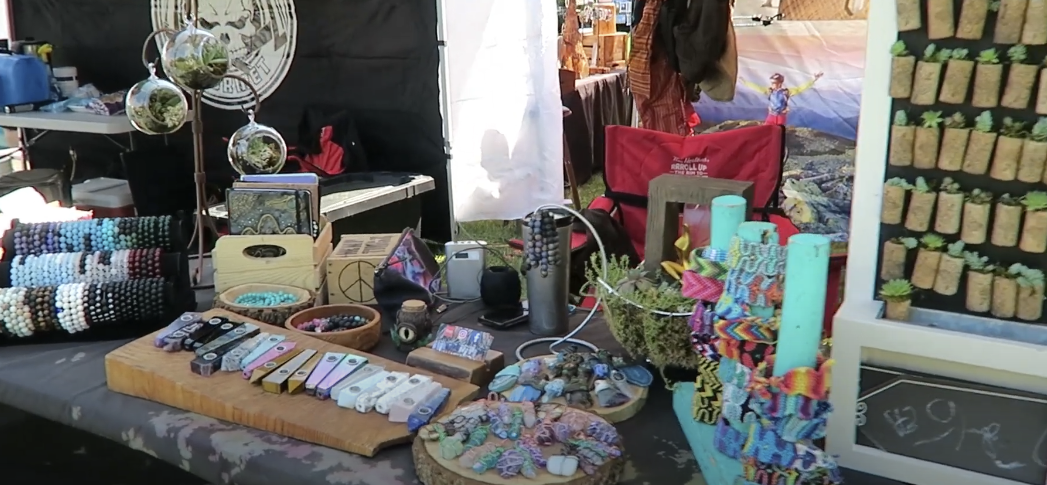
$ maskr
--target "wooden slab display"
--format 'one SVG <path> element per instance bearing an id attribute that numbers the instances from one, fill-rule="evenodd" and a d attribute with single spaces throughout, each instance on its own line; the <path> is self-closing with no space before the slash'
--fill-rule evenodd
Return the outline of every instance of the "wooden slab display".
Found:
<path id="1" fill-rule="evenodd" d="M 754 185 L 750 182 L 739 181 L 672 174 L 662 174 L 649 183 L 649 196 L 644 262 L 644 269 L 653 273 L 659 271 L 661 262 L 677 260 L 674 242 L 679 238 L 680 218 L 685 204 L 695 204 L 706 207 L 711 206 L 712 200 L 722 195 L 739 195 L 747 200 L 746 220 L 750 219 L 750 213 L 753 209 Z"/>
<path id="2" fill-rule="evenodd" d="M 406 443 L 410 437 L 405 424 L 388 422 L 387 416 L 373 412 L 364 414 L 338 407 L 331 399 L 322 401 L 304 394 L 291 395 L 266 393 L 260 386 L 252 386 L 237 373 L 223 372 L 207 378 L 192 374 L 188 367 L 193 354 L 187 352 L 167 353 L 153 347 L 154 333 L 132 342 L 108 354 L 105 359 L 108 387 L 113 391 L 149 400 L 214 418 L 369 457 L 381 449 L 395 444 Z M 218 316 L 259 324 L 267 332 L 286 335 L 287 341 L 297 342 L 299 349 L 315 349 L 320 354 L 327 352 L 349 352 L 368 358 L 370 363 L 381 365 L 387 370 L 430 375 L 426 372 L 385 359 L 257 322 L 224 310 L 211 310 L 204 314 L 207 318 Z M 475 398 L 480 390 L 477 386 L 434 374 L 432 379 L 450 390 L 449 407 Z"/>
<path id="3" fill-rule="evenodd" d="M 573 475 L 565 477 L 551 474 L 545 468 L 541 469 L 535 479 L 530 479 L 520 475 L 510 478 L 502 478 L 495 469 L 479 475 L 470 469 L 463 468 L 458 462 L 458 458 L 446 460 L 440 456 L 439 442 L 429 441 L 416 437 L 412 446 L 412 454 L 418 478 L 425 485 L 523 485 L 527 484 L 540 485 L 612 485 L 620 482 L 626 461 L 621 457 L 611 459 L 599 467 L 593 475 L 587 475 L 579 468 Z M 545 458 L 558 454 L 563 447 L 559 443 L 541 448 Z M 488 438 L 487 442 L 500 441 L 493 435 Z M 532 431 L 525 430 L 524 435 Z"/>
<path id="4" fill-rule="evenodd" d="M 482 387 L 487 385 L 498 371 L 502 370 L 505 366 L 504 356 L 501 352 L 490 350 L 486 354 L 484 362 L 475 361 L 437 351 L 428 346 L 416 349 L 409 353 L 406 361 L 407 365 L 466 382 Z"/>
<path id="5" fill-rule="evenodd" d="M 597 415 L 611 423 L 616 423 L 624 421 L 638 414 L 645 404 L 648 394 L 648 388 L 627 384 L 632 388 L 634 397 L 628 402 L 619 406 L 607 408 L 599 406 L 595 392 L 589 392 L 594 406 L 583 411 Z M 550 358 L 555 356 L 549 355 L 545 355 L 523 360 L 516 363 L 522 366 L 526 361 Z M 556 403 L 566 404 L 566 400 L 561 397 L 550 401 Z M 500 394 L 506 398 L 511 394 L 512 389 Z"/>

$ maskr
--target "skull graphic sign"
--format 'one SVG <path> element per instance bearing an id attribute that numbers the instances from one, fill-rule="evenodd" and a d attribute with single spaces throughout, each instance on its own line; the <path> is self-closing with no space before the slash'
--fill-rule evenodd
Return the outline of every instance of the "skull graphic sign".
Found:
<path id="1" fill-rule="evenodd" d="M 230 58 L 230 74 L 236 74 L 250 81 L 262 99 L 268 98 L 279 87 L 289 70 L 295 53 L 297 33 L 297 16 L 294 0 L 198 0 L 198 27 L 209 31 L 225 44 Z M 203 102 L 221 109 L 234 110 L 252 107 L 255 103 L 250 89 L 235 79 L 226 78 L 218 86 L 204 91 Z M 185 0 L 151 0 L 152 25 L 155 30 L 163 29 L 180 30 L 184 27 L 187 14 Z M 167 39 L 166 35 L 157 35 L 158 49 Z"/>

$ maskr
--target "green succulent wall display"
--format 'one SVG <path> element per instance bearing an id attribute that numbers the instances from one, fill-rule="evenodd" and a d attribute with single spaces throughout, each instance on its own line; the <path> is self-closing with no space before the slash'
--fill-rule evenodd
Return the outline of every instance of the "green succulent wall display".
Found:
<path id="1" fill-rule="evenodd" d="M 883 284 L 879 292 L 880 297 L 886 301 L 895 302 L 901 302 L 910 300 L 915 289 L 909 281 L 904 279 L 894 279 Z"/>

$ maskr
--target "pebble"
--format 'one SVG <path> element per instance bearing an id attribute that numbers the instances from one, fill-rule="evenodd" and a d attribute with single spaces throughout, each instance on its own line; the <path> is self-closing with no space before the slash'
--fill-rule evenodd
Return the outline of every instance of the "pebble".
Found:
<path id="1" fill-rule="evenodd" d="M 290 304 L 298 302 L 298 297 L 290 293 L 282 291 L 277 291 L 273 292 L 253 292 L 240 295 L 233 302 L 239 306 L 252 307 L 270 307 Z"/>
<path id="2" fill-rule="evenodd" d="M 368 323 L 367 318 L 359 315 L 340 314 L 329 317 L 312 319 L 297 326 L 298 330 L 320 333 L 353 329 L 361 327 Z"/>

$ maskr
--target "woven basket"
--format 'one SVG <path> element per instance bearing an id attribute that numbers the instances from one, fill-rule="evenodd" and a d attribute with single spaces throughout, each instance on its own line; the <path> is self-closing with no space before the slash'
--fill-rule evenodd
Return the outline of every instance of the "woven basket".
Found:
<path id="1" fill-rule="evenodd" d="M 233 287 L 215 296 L 213 304 L 214 308 L 225 309 L 246 317 L 269 324 L 280 326 L 292 315 L 305 309 L 313 307 L 315 302 L 315 294 L 308 290 L 292 286 L 269 284 L 246 284 Z M 298 300 L 294 303 L 269 307 L 251 307 L 235 304 L 235 299 L 244 294 L 259 292 L 285 292 L 297 296 Z"/>
<path id="2" fill-rule="evenodd" d="M 335 304 L 321 306 L 304 310 L 289 317 L 285 323 L 285 327 L 290 330 L 304 335 L 356 350 L 367 351 L 377 345 L 381 335 L 381 316 L 379 312 L 367 306 L 351 304 Z M 330 317 L 336 315 L 359 315 L 368 319 L 368 323 L 360 327 L 352 329 L 328 332 L 315 332 L 299 330 L 298 325 L 314 319 Z"/>

